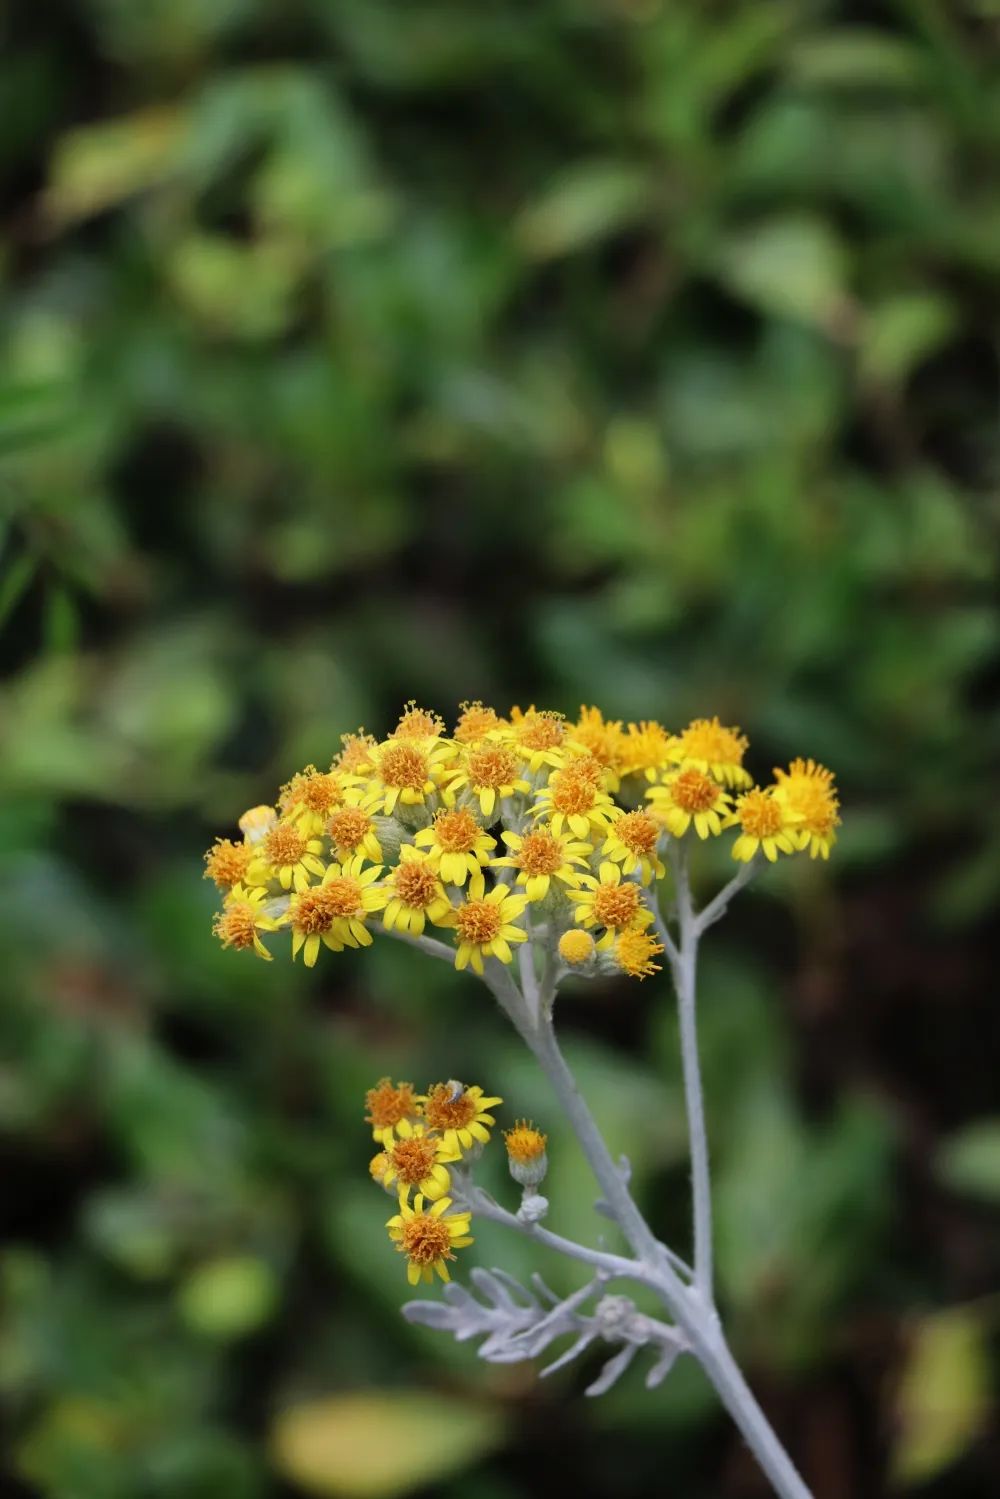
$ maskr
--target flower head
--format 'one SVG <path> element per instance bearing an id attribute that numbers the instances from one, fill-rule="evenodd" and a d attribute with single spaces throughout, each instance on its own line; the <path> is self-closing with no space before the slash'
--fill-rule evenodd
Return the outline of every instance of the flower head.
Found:
<path id="1" fill-rule="evenodd" d="M 451 1179 L 445 1163 L 461 1159 L 460 1151 L 448 1149 L 443 1137 L 430 1133 L 425 1124 L 419 1121 L 413 1124 L 404 1118 L 397 1126 L 395 1140 L 385 1146 L 387 1164 L 380 1178 L 386 1188 L 395 1188 L 401 1197 L 406 1197 L 413 1188 L 431 1200 L 441 1197 L 450 1189 Z"/>
<path id="2" fill-rule="evenodd" d="M 620 720 L 613 721 L 605 720 L 600 709 L 595 706 L 581 706 L 578 720 L 570 727 L 569 735 L 572 746 L 579 746 L 595 759 L 609 774 L 609 789 L 617 789 L 618 778 L 625 758 L 625 738 Z"/>
<path id="3" fill-rule="evenodd" d="M 540 1186 L 547 1172 L 547 1159 L 546 1152 L 547 1136 L 536 1129 L 532 1123 L 523 1119 L 516 1122 L 513 1128 L 504 1132 L 504 1138 L 508 1159 L 508 1168 L 513 1179 L 524 1187 L 533 1188 Z"/>
<path id="4" fill-rule="evenodd" d="M 357 855 L 362 855 L 373 863 L 384 863 L 384 857 L 375 822 L 369 814 L 358 805 L 345 805 L 334 812 L 327 823 L 326 831 L 338 861 L 343 862 Z"/>
<path id="5" fill-rule="evenodd" d="M 472 745 L 464 747 L 456 769 L 450 778 L 447 789 L 449 800 L 454 801 L 456 792 L 465 787 L 478 804 L 483 817 L 489 822 L 496 818 L 499 803 L 518 792 L 525 793 L 530 792 L 530 784 L 520 775 L 518 757 L 510 746 L 494 738 L 489 738 Z"/>
<path id="6" fill-rule="evenodd" d="M 279 820 L 267 831 L 256 848 L 255 857 L 247 869 L 247 882 L 256 885 L 266 885 L 276 881 L 284 891 L 306 889 L 312 877 L 323 876 L 327 868 L 320 857 L 324 846 L 320 839 L 307 836 L 300 826 L 292 821 Z"/>
<path id="7" fill-rule="evenodd" d="M 732 787 L 750 786 L 751 778 L 742 763 L 749 741 L 737 727 L 724 727 L 717 716 L 710 719 L 695 719 L 670 743 L 669 758 L 675 764 L 690 764 Z"/>
<path id="8" fill-rule="evenodd" d="M 587 857 L 592 851 L 592 845 L 574 840 L 570 833 L 556 834 L 551 828 L 539 827 L 522 835 L 511 832 L 502 833 L 503 841 L 511 851 L 508 855 L 493 860 L 491 867 L 509 867 L 517 869 L 516 883 L 524 886 L 529 902 L 541 901 L 548 895 L 552 879 L 558 879 L 565 885 L 576 887 L 580 882 L 580 868 L 587 868 Z"/>
<path id="9" fill-rule="evenodd" d="M 560 835 L 565 825 L 579 839 L 604 833 L 617 813 L 610 795 L 601 788 L 602 769 L 588 757 L 578 762 L 574 761 L 552 775 L 546 787 L 536 796 L 534 811 L 536 818 L 544 818 L 555 835 Z"/>
<path id="10" fill-rule="evenodd" d="M 654 957 L 663 953 L 664 947 L 646 931 L 638 928 L 624 930 L 618 937 L 610 952 L 615 965 L 624 973 L 641 980 L 659 971 L 662 965 L 652 961 Z"/>
<path id="11" fill-rule="evenodd" d="M 273 806 L 259 805 L 245 811 L 239 819 L 238 824 L 247 844 L 257 845 L 275 825 L 278 814 Z"/>
<path id="12" fill-rule="evenodd" d="M 415 936 L 422 934 L 427 920 L 438 923 L 452 911 L 451 904 L 441 882 L 434 859 L 411 844 L 404 844 L 400 850 L 400 861 L 383 882 L 387 898 L 382 922 L 388 930 L 397 929 Z"/>
<path id="13" fill-rule="evenodd" d="M 346 947 L 371 946 L 372 937 L 366 923 L 371 914 L 384 908 L 387 898 L 385 890 L 375 884 L 382 872 L 381 865 L 366 866 L 365 858 L 359 855 L 343 864 L 330 864 L 320 884 L 298 892 L 291 901 L 282 923 L 291 926 L 293 958 L 303 948 L 304 963 L 314 965 L 321 943 L 334 951 L 341 951 Z"/>
<path id="14" fill-rule="evenodd" d="M 468 744 L 478 742 L 494 730 L 502 726 L 504 722 L 494 708 L 484 705 L 480 700 L 473 702 L 462 702 L 453 737 L 458 744 Z"/>
<path id="15" fill-rule="evenodd" d="M 595 940 L 590 932 L 576 928 L 570 928 L 559 938 L 558 949 L 561 959 L 570 967 L 580 967 L 586 964 L 593 958 L 596 948 Z"/>
<path id="16" fill-rule="evenodd" d="M 732 848 L 733 857 L 746 863 L 761 851 L 770 862 L 776 861 L 778 852 L 791 853 L 796 850 L 797 814 L 792 813 L 786 802 L 776 796 L 773 788 L 756 787 L 738 797 L 730 823 L 738 823 L 742 830 Z"/>
<path id="17" fill-rule="evenodd" d="M 338 776 L 331 772 L 319 772 L 314 765 L 310 765 L 296 775 L 280 790 L 279 806 L 284 817 L 298 826 L 299 830 L 310 836 L 323 830 L 330 815 L 343 801 L 344 787 Z"/>
<path id="18" fill-rule="evenodd" d="M 545 710 L 538 710 L 532 705 L 525 713 L 515 706 L 511 711 L 508 737 L 515 747 L 520 760 L 534 775 L 544 767 L 557 768 L 565 762 L 563 747 L 569 729 L 563 715 Z"/>
<path id="19" fill-rule="evenodd" d="M 471 1217 L 469 1212 L 450 1212 L 452 1201 L 446 1197 L 440 1197 L 425 1210 L 425 1195 L 417 1193 L 412 1206 L 401 1201 L 400 1212 L 387 1221 L 390 1236 L 399 1251 L 408 1257 L 407 1274 L 409 1284 L 416 1285 L 421 1281 L 432 1282 L 434 1270 L 444 1282 L 450 1279 L 447 1262 L 455 1259 L 454 1250 L 471 1244 L 473 1240 L 468 1231 Z"/>
<path id="20" fill-rule="evenodd" d="M 584 875 L 583 882 L 587 888 L 576 892 L 573 897 L 576 921 L 585 927 L 602 927 L 606 931 L 597 943 L 598 950 L 612 947 L 618 933 L 634 927 L 644 927 L 653 921 L 653 914 L 644 903 L 640 887 L 632 881 L 623 878 L 620 866 L 606 860 L 600 866 L 598 877 Z"/>
<path id="21" fill-rule="evenodd" d="M 335 758 L 331 768 L 346 778 L 355 780 L 369 776 L 374 770 L 377 742 L 374 736 L 366 734 L 363 729 L 353 734 L 346 734 L 341 737 L 342 748 Z"/>
<path id="22" fill-rule="evenodd" d="M 224 948 L 231 947 L 238 950 L 252 949 L 258 957 L 269 960 L 273 957 L 261 941 L 259 933 L 274 931 L 277 923 L 263 912 L 267 894 L 262 888 L 247 888 L 237 883 L 228 894 L 222 912 L 217 914 L 212 928 Z"/>
<path id="23" fill-rule="evenodd" d="M 647 811 L 638 809 L 624 813 L 611 824 L 601 851 L 606 857 L 622 866 L 623 873 L 627 875 L 638 873 L 643 884 L 649 884 L 654 878 L 663 878 L 665 867 L 657 852 L 657 845 L 661 835 L 661 827 Z"/>
<path id="24" fill-rule="evenodd" d="M 787 771 L 776 767 L 774 795 L 785 804 L 799 822 L 794 836 L 798 849 L 809 849 L 810 857 L 827 859 L 836 837 L 836 828 L 840 823 L 838 798 L 832 772 L 811 759 L 798 758 L 792 761 Z"/>
<path id="25" fill-rule="evenodd" d="M 495 1117 L 488 1111 L 503 1102 L 502 1097 L 484 1097 L 482 1088 L 476 1085 L 465 1088 L 460 1084 L 445 1082 L 429 1086 L 424 1103 L 424 1114 L 428 1127 L 442 1134 L 446 1150 L 460 1154 L 488 1141 L 489 1127 L 495 1125 Z"/>
<path id="26" fill-rule="evenodd" d="M 650 781 L 654 780 L 658 772 L 668 764 L 671 736 L 661 724 L 652 720 L 644 720 L 639 723 L 630 722 L 621 747 L 621 775 L 643 776 Z"/>
<path id="27" fill-rule="evenodd" d="M 401 1123 L 415 1121 L 422 1114 L 423 1100 L 415 1092 L 412 1084 L 408 1082 L 393 1083 L 389 1077 L 383 1077 L 365 1096 L 366 1113 L 364 1121 L 372 1125 L 373 1138 L 387 1149 L 393 1142 Z"/>
<path id="28" fill-rule="evenodd" d="M 440 737 L 444 731 L 444 721 L 437 713 L 418 707 L 415 701 L 411 699 L 406 705 L 396 727 L 389 737 L 397 739 L 423 739 Z"/>
<path id="29" fill-rule="evenodd" d="M 437 864 L 442 881 L 447 884 L 462 886 L 470 875 L 476 874 L 489 860 L 491 852 L 496 846 L 496 840 L 486 833 L 471 811 L 465 807 L 440 810 L 429 827 L 419 830 L 413 838 L 417 846 L 426 847 L 432 860 Z"/>
<path id="30" fill-rule="evenodd" d="M 439 739 L 417 739 L 404 737 L 388 739 L 373 751 L 374 769 L 371 794 L 371 806 L 390 815 L 398 805 L 409 806 L 424 804 L 437 790 L 443 769 L 450 759 L 452 751 L 448 743 Z"/>
<path id="31" fill-rule="evenodd" d="M 206 866 L 203 877 L 211 878 L 220 890 L 229 890 L 235 885 L 243 881 L 254 853 L 253 846 L 245 842 L 236 843 L 228 839 L 218 839 L 205 854 Z"/>
<path id="32" fill-rule="evenodd" d="M 438 924 L 454 926 L 458 942 L 455 965 L 458 970 L 471 965 L 476 974 L 484 974 L 483 959 L 493 956 L 506 964 L 514 961 L 510 944 L 524 942 L 528 933 L 515 924 L 528 903 L 527 896 L 511 895 L 505 886 L 499 884 L 484 895 L 485 882 L 481 873 L 471 879 L 468 897 L 444 918 Z"/>
<path id="33" fill-rule="evenodd" d="M 662 785 L 652 786 L 646 794 L 657 817 L 674 837 L 682 838 L 693 824 L 697 837 L 704 839 L 721 832 L 731 807 L 731 797 L 714 777 L 689 762 L 682 769 L 667 774 Z"/>

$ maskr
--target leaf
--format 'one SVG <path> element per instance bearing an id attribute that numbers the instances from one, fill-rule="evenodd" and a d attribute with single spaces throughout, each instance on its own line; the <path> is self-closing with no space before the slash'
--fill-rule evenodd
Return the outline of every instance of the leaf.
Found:
<path id="1" fill-rule="evenodd" d="M 573 165 L 537 200 L 522 211 L 515 226 L 515 234 L 525 252 L 534 259 L 545 259 L 570 253 L 607 237 L 639 219 L 648 207 L 649 185 L 645 173 L 625 163 L 596 160 Z"/>
<path id="2" fill-rule="evenodd" d="M 183 1283 L 178 1294 L 178 1305 L 184 1319 L 193 1330 L 214 1339 L 227 1340 L 247 1335 L 265 1323 L 273 1313 L 278 1299 L 278 1284 L 272 1270 L 264 1261 L 249 1255 L 231 1255 L 217 1258 L 198 1267 Z"/>
<path id="3" fill-rule="evenodd" d="M 948 1138 L 939 1149 L 935 1165 L 938 1175 L 954 1190 L 996 1202 L 1000 1200 L 1000 1117 L 977 1121 Z"/>
<path id="4" fill-rule="evenodd" d="M 272 1431 L 272 1456 L 281 1474 L 308 1492 L 337 1499 L 392 1499 L 451 1477 L 502 1443 L 503 1422 L 497 1411 L 447 1395 L 399 1391 L 338 1394 L 291 1407 L 278 1417 Z"/>
<path id="5" fill-rule="evenodd" d="M 849 28 L 845 27 L 804 39 L 791 49 L 788 59 L 788 71 L 796 82 L 812 86 L 848 89 L 905 90 L 919 85 L 924 71 L 922 54 L 914 47 L 897 36 L 872 28 Z"/>
<path id="6" fill-rule="evenodd" d="M 849 306 L 844 285 L 845 259 L 841 244 L 825 222 L 805 215 L 789 215 L 761 221 L 725 239 L 714 257 L 718 278 L 736 295 L 765 314 L 797 318 L 829 328 L 836 318 Z"/>
<path id="7" fill-rule="evenodd" d="M 963 1454 L 984 1427 L 990 1405 L 990 1379 L 985 1333 L 972 1308 L 955 1308 L 925 1316 L 915 1328 L 896 1399 L 896 1413 L 899 1429 L 891 1462 L 895 1482 L 907 1486 L 927 1481 Z"/>
<path id="8" fill-rule="evenodd" d="M 893 296 L 870 309 L 867 315 L 859 355 L 860 374 L 864 380 L 875 383 L 892 384 L 901 382 L 948 338 L 956 323 L 954 307 L 947 299 L 930 293 Z"/>
<path id="9" fill-rule="evenodd" d="M 171 173 L 187 121 L 179 110 L 155 107 L 100 124 L 79 128 L 62 137 L 56 147 L 44 202 L 50 215 L 61 225 L 112 208 L 133 194 L 161 183 Z"/>

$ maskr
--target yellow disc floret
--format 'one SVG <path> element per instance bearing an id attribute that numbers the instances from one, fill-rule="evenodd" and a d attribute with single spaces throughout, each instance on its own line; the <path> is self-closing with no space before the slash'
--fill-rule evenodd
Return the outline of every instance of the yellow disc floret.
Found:
<path id="1" fill-rule="evenodd" d="M 503 1102 L 502 1097 L 484 1097 L 482 1088 L 476 1085 L 465 1088 L 453 1082 L 436 1083 L 428 1088 L 424 1104 L 424 1113 L 428 1128 L 441 1133 L 446 1150 L 458 1152 L 470 1150 L 476 1144 L 485 1144 L 489 1138 L 489 1127 L 495 1125 L 495 1117 L 488 1111 Z"/>
<path id="2" fill-rule="evenodd" d="M 228 839 L 219 839 L 205 854 L 206 868 L 203 875 L 207 878 L 211 878 L 220 890 L 228 890 L 243 880 L 254 854 L 254 848 L 248 843 L 236 843 Z"/>
<path id="3" fill-rule="evenodd" d="M 630 976 L 642 979 L 660 971 L 661 965 L 652 961 L 654 957 L 663 953 L 664 947 L 644 930 L 634 928 L 622 932 L 615 943 L 612 952 L 614 961 L 621 971 Z"/>
<path id="4" fill-rule="evenodd" d="M 512 963 L 513 956 L 510 944 L 525 942 L 528 933 L 514 923 L 520 918 L 528 902 L 527 896 L 511 895 L 503 885 L 496 886 L 484 895 L 485 883 L 480 873 L 470 881 L 470 893 L 463 903 L 451 911 L 447 918 L 442 918 L 439 924 L 455 926 L 458 943 L 455 964 L 456 968 L 463 969 L 470 965 L 476 973 L 482 975 L 484 958 L 494 957 L 505 963 Z"/>
<path id="5" fill-rule="evenodd" d="M 586 868 L 588 855 L 592 852 L 592 844 L 573 840 L 570 834 L 558 835 L 548 827 L 540 827 L 523 835 L 511 832 L 502 833 L 503 841 L 511 851 L 507 856 L 493 860 L 491 867 L 511 867 L 517 869 L 516 883 L 524 886 L 529 902 L 540 901 L 548 895 L 552 879 L 556 878 L 572 888 L 580 883 L 580 868 Z"/>
<path id="6" fill-rule="evenodd" d="M 611 860 L 620 864 L 625 875 L 639 873 L 642 883 L 649 884 L 654 878 L 663 878 L 665 867 L 657 851 L 657 845 L 662 833 L 661 825 L 646 811 L 640 809 L 624 813 L 611 824 L 601 852 Z"/>
<path id="7" fill-rule="evenodd" d="M 266 898 L 265 891 L 259 888 L 247 888 L 236 884 L 228 895 L 222 912 L 216 915 L 212 929 L 224 948 L 232 947 L 237 950 L 252 949 L 258 957 L 269 960 L 272 956 L 263 944 L 258 933 L 262 931 L 273 931 L 276 923 L 264 914 L 263 905 Z"/>
<path id="8" fill-rule="evenodd" d="M 693 824 L 697 837 L 703 839 L 720 833 L 731 808 L 731 797 L 713 776 L 690 763 L 678 771 L 667 774 L 663 784 L 652 787 L 646 794 L 655 814 L 674 837 L 682 838 Z"/>
<path id="9" fill-rule="evenodd" d="M 561 958 L 569 967 L 579 967 L 589 962 L 594 955 L 596 946 L 594 938 L 589 932 L 576 928 L 572 928 L 563 933 L 559 940 L 558 949 Z"/>
<path id="10" fill-rule="evenodd" d="M 535 1128 L 530 1121 L 521 1119 L 515 1122 L 514 1128 L 504 1131 L 504 1140 L 508 1156 L 520 1164 L 529 1164 L 535 1161 L 546 1152 L 547 1136 Z"/>
<path id="11" fill-rule="evenodd" d="M 480 700 L 473 702 L 463 702 L 455 728 L 454 739 L 461 744 L 470 744 L 479 741 L 502 724 L 502 720 L 494 708 L 484 705 Z"/>
<path id="12" fill-rule="evenodd" d="M 473 1240 L 469 1234 L 470 1216 L 468 1212 L 450 1213 L 452 1205 L 450 1198 L 441 1197 L 425 1211 L 423 1194 L 417 1194 L 412 1206 L 401 1202 L 400 1212 L 387 1222 L 389 1233 L 397 1249 L 408 1258 L 407 1273 L 409 1283 L 416 1286 L 420 1281 L 431 1282 L 435 1270 L 444 1282 L 450 1279 L 447 1262 L 455 1259 L 454 1250 L 471 1244 Z"/>
<path id="13" fill-rule="evenodd" d="M 489 860 L 491 852 L 496 846 L 496 840 L 487 834 L 471 812 L 466 807 L 439 811 L 430 827 L 419 830 L 415 835 L 414 841 L 418 846 L 426 848 L 431 859 L 437 864 L 441 878 L 445 884 L 463 886 L 470 875 L 476 874 Z"/>
<path id="14" fill-rule="evenodd" d="M 391 1145 L 402 1122 L 415 1120 L 422 1113 L 423 1101 L 415 1092 L 412 1084 L 408 1082 L 393 1083 L 389 1077 L 382 1077 L 374 1087 L 366 1092 L 365 1099 L 366 1113 L 364 1121 L 372 1125 L 373 1138 L 387 1148 Z"/>
<path id="15" fill-rule="evenodd" d="M 717 716 L 710 719 L 695 719 L 672 741 L 668 758 L 675 764 L 689 763 L 701 770 L 709 772 L 718 780 L 731 787 L 750 786 L 751 778 L 742 763 L 749 742 L 737 726 L 724 727 Z"/>
<path id="16" fill-rule="evenodd" d="M 793 853 L 796 846 L 794 836 L 797 820 L 785 803 L 776 796 L 773 789 L 756 787 L 739 797 L 732 818 L 743 829 L 733 845 L 733 857 L 746 863 L 761 851 L 770 862 L 776 860 L 778 852 Z"/>
<path id="17" fill-rule="evenodd" d="M 415 936 L 422 934 L 427 920 L 437 923 L 452 910 L 433 859 L 412 845 L 404 845 L 400 851 L 400 861 L 384 882 L 388 898 L 383 917 L 383 923 L 388 930 L 397 929 Z"/>

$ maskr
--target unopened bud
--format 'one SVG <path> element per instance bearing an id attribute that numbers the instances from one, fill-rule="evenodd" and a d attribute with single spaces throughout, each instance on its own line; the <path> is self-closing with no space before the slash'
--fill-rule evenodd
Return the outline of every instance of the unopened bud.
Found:
<path id="1" fill-rule="evenodd" d="M 538 1130 L 527 1120 L 516 1121 L 514 1128 L 504 1132 L 510 1174 L 515 1181 L 524 1187 L 535 1188 L 541 1184 L 547 1172 L 546 1135 Z"/>
<path id="2" fill-rule="evenodd" d="M 547 1214 L 549 1206 L 548 1199 L 541 1195 L 526 1192 L 516 1215 L 518 1221 L 524 1224 L 534 1224 L 543 1220 Z"/>

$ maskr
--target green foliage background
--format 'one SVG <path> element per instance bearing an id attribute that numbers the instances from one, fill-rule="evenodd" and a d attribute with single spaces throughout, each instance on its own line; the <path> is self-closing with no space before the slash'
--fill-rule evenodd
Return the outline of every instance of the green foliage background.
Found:
<path id="1" fill-rule="evenodd" d="M 200 849 L 305 761 L 327 762 L 345 729 L 386 726 L 409 695 L 449 712 L 465 696 L 682 721 L 715 711 L 749 729 L 757 772 L 802 751 L 838 769 L 847 817 L 830 869 L 796 863 L 763 879 L 711 941 L 702 1004 L 725 1314 L 764 1401 L 821 1499 L 912 1491 L 958 1499 L 998 1491 L 1000 1455 L 986 1435 L 994 1395 L 1000 1158 L 991 916 L 1000 892 L 998 649 L 1000 190 L 1000 46 L 992 1 L 519 0 L 60 0 L 8 9 L 0 23 L 0 619 L 1 1152 L 4 1168 L 0 1378 L 12 1499 L 249 1499 L 306 1492 L 377 1499 L 414 1491 L 508 1499 L 568 1484 L 583 1498 L 670 1486 L 688 1499 L 761 1494 L 760 1482 L 695 1371 L 680 1365 L 664 1393 L 646 1394 L 637 1373 L 601 1404 L 580 1401 L 586 1369 L 538 1385 L 532 1369 L 488 1367 L 397 1317 L 406 1290 L 367 1177 L 360 1094 L 379 1073 L 476 1078 L 552 1132 L 554 1211 L 568 1230 L 593 1235 L 592 1190 L 533 1073 L 473 984 L 381 946 L 304 972 L 226 956 L 213 945 Z M 614 1148 L 628 1151 L 654 1221 L 683 1245 L 687 1195 L 674 1023 L 663 984 L 590 988 L 564 1003 L 567 1038 Z M 479 1260 L 527 1272 L 524 1248 L 482 1232 Z"/>

